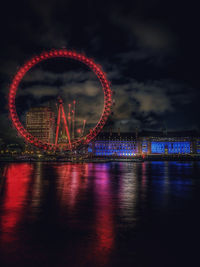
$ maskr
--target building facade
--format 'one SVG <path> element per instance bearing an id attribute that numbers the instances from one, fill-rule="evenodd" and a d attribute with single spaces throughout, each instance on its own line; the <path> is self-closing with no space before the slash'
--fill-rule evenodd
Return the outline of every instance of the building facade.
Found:
<path id="1" fill-rule="evenodd" d="M 48 107 L 38 107 L 36 108 L 32 108 L 27 112 L 26 117 L 26 127 L 27 131 L 35 137 L 44 142 L 51 143 L 55 142 L 54 141 L 55 131 L 55 113 Z"/>
<path id="2" fill-rule="evenodd" d="M 93 142 L 89 144 L 88 152 L 93 154 L 94 156 L 123 157 L 131 157 L 137 155 L 183 155 L 200 154 L 200 138 L 198 137 L 198 133 L 186 132 L 173 132 L 165 134 L 161 132 L 141 132 L 136 135 L 128 133 L 104 133 L 100 134 L 98 138 Z"/>

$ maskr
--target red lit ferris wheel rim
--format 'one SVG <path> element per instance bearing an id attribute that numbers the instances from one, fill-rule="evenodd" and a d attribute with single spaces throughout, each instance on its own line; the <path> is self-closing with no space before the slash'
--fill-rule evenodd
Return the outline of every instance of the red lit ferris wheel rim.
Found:
<path id="1" fill-rule="evenodd" d="M 9 93 L 9 108 L 10 116 L 14 126 L 17 130 L 20 135 L 29 143 L 46 150 L 58 149 L 69 150 L 75 148 L 80 145 L 87 144 L 100 133 L 106 122 L 111 111 L 112 101 L 112 92 L 110 88 L 109 82 L 106 77 L 106 74 L 102 71 L 101 66 L 95 63 L 92 59 L 88 58 L 84 55 L 73 51 L 69 51 L 65 49 L 61 49 L 59 50 L 55 50 L 44 52 L 39 55 L 33 57 L 22 66 L 18 71 L 14 77 L 10 86 Z M 16 111 L 15 101 L 16 93 L 18 89 L 20 83 L 25 75 L 32 67 L 45 60 L 58 57 L 69 58 L 79 61 L 83 63 L 89 67 L 96 75 L 101 83 L 104 94 L 104 107 L 100 119 L 94 128 L 85 136 L 75 141 L 72 141 L 71 146 L 69 144 L 61 145 L 56 145 L 52 143 L 47 143 L 43 142 L 29 133 L 23 126 L 20 121 Z"/>

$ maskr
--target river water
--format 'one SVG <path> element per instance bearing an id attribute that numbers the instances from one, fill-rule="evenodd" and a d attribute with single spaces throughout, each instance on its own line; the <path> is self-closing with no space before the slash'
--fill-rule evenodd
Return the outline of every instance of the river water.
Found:
<path id="1" fill-rule="evenodd" d="M 165 267 L 178 266 L 199 266 L 200 219 L 199 215 L 200 193 L 200 162 L 127 162 L 78 164 L 62 163 L 46 163 L 37 162 L 33 163 L 7 163 L 6 181 L 0 197 L 0 266 L 74 266 L 78 267 L 121 266 L 125 267 L 134 266 L 146 267 L 153 266 Z"/>

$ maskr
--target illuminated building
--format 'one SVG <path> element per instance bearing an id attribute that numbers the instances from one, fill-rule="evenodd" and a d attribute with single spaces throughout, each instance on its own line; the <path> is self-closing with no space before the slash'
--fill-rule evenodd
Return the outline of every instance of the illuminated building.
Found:
<path id="1" fill-rule="evenodd" d="M 37 107 L 33 108 L 32 108 L 27 112 L 26 117 L 26 127 L 27 131 L 35 137 L 39 139 L 44 142 L 52 143 L 54 142 L 55 122 L 55 113 L 48 107 Z"/>
<path id="2" fill-rule="evenodd" d="M 96 156 L 119 157 L 129 157 L 137 155 L 179 155 L 196 154 L 200 154 L 200 139 L 198 133 L 190 132 L 171 132 L 167 133 L 159 132 L 141 132 L 136 135 L 129 133 L 120 133 L 118 130 L 118 133 L 103 133 L 93 142 L 89 144 L 88 152 Z"/>
<path id="3" fill-rule="evenodd" d="M 139 152 L 138 151 L 136 142 L 130 141 L 115 141 L 112 140 L 108 141 L 96 141 L 94 146 L 95 148 L 95 155 L 98 156 L 132 156 Z M 91 152 L 92 151 L 90 147 L 89 148 L 89 152 Z"/>
<path id="4" fill-rule="evenodd" d="M 196 153 L 199 154 L 200 154 L 200 138 L 197 138 L 196 143 Z"/>
<path id="5" fill-rule="evenodd" d="M 139 153 L 138 147 L 138 143 L 135 138 L 129 135 L 128 137 L 125 133 L 120 133 L 118 129 L 118 133 L 102 133 L 96 140 L 96 141 L 89 144 L 88 153 L 92 153 L 96 156 L 107 156 L 126 157 L 130 157 L 135 155 Z"/>
<path id="6" fill-rule="evenodd" d="M 154 154 L 189 154 L 191 151 L 191 145 L 189 141 L 170 141 L 172 142 L 164 141 L 152 141 L 151 144 L 151 153 Z"/>

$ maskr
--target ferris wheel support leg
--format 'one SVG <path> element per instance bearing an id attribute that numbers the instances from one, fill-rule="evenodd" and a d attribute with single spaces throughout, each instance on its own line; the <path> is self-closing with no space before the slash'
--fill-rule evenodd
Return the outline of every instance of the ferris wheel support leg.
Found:
<path id="1" fill-rule="evenodd" d="M 58 117 L 57 122 L 56 133 L 55 144 L 57 147 L 58 137 L 59 130 L 60 124 L 60 111 L 61 113 L 60 109 L 60 105 L 58 111 Z"/>
<path id="2" fill-rule="evenodd" d="M 62 105 L 62 110 L 63 120 L 64 122 L 67 135 L 70 147 L 71 149 L 71 140 L 69 131 L 67 123 L 65 114 L 63 106 Z"/>
<path id="3" fill-rule="evenodd" d="M 76 102 L 77 101 L 73 100 L 73 108 L 72 112 L 73 110 L 72 115 L 73 115 L 72 124 L 72 137 L 74 140 L 75 136 L 75 114 L 76 106 Z"/>

